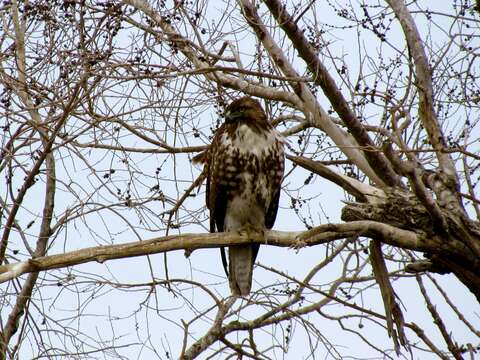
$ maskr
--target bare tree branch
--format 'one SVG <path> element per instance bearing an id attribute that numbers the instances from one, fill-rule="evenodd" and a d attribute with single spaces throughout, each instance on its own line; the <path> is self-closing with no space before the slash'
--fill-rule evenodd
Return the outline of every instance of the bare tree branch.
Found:
<path id="1" fill-rule="evenodd" d="M 4 282 L 26 273 L 66 267 L 93 261 L 102 263 L 107 260 L 146 255 L 184 249 L 192 251 L 197 249 L 210 248 L 249 243 L 256 243 L 284 247 L 312 246 L 347 237 L 360 235 L 380 237 L 385 243 L 411 249 L 429 250 L 436 245 L 434 241 L 425 239 L 423 235 L 393 227 L 379 222 L 369 221 L 359 221 L 339 224 L 327 224 L 319 226 L 306 232 L 265 231 L 265 237 L 260 234 L 248 234 L 226 233 L 169 235 L 139 242 L 88 248 L 56 255 L 34 258 L 27 261 L 14 264 L 3 265 L 0 269 L 0 282 Z"/>
<path id="2" fill-rule="evenodd" d="M 265 3 L 281 28 L 283 29 L 314 76 L 314 82 L 320 86 L 333 107 L 352 134 L 357 142 L 364 150 L 365 157 L 378 176 L 389 186 L 400 185 L 398 177 L 394 172 L 387 159 L 380 153 L 376 151 L 376 147 L 363 126 L 358 120 L 327 70 L 305 38 L 303 33 L 293 21 L 293 19 L 284 6 L 277 0 L 267 0 Z M 383 184 L 376 182 L 380 187 Z"/>
<path id="3" fill-rule="evenodd" d="M 158 24 L 170 41 L 174 42 L 188 59 L 193 63 L 198 70 L 209 69 L 210 65 L 204 60 L 202 60 L 203 56 L 195 52 L 193 48 L 189 46 L 189 42 L 162 18 L 159 13 L 155 11 L 147 1 L 143 0 L 123 0 L 123 3 L 134 7 L 144 13 Z M 287 92 L 277 91 L 259 84 L 253 84 L 244 80 L 230 76 L 226 76 L 219 71 L 214 73 L 208 72 L 204 75 L 210 80 L 218 83 L 223 86 L 240 90 L 245 93 L 263 98 L 272 99 L 279 101 L 285 101 L 295 105 L 299 108 L 302 107 L 297 97 L 293 94 Z"/>
<path id="4" fill-rule="evenodd" d="M 429 65 L 425 52 L 422 40 L 414 21 L 404 2 L 400 0 L 387 0 L 387 2 L 392 8 L 402 27 L 410 51 L 413 58 L 416 70 L 416 79 L 418 83 L 417 87 L 420 95 L 419 116 L 429 136 L 429 140 L 436 152 L 439 162 L 440 167 L 452 183 L 451 188 L 458 188 L 459 184 L 456 175 L 456 169 L 450 156 L 444 150 L 446 147 L 445 139 L 440 127 L 434 108 L 432 82 L 432 71 Z"/>
<path id="5" fill-rule="evenodd" d="M 381 245 L 378 241 L 374 240 L 370 242 L 369 250 L 372 268 L 378 284 L 380 288 L 385 309 L 385 317 L 386 315 L 388 333 L 394 342 L 396 353 L 400 354 L 400 345 L 407 346 L 407 342 L 404 330 L 404 318 L 401 310 L 395 299 L 396 295 L 390 282 L 389 282 L 387 269 L 381 248 Z"/>

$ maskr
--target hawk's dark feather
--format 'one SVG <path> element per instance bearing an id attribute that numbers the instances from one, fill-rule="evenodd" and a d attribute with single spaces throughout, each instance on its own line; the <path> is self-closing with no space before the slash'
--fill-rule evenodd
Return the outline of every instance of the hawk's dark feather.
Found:
<path id="1" fill-rule="evenodd" d="M 226 120 L 217 131 L 207 152 L 200 157 L 206 164 L 208 172 L 207 179 L 207 206 L 210 211 L 210 231 L 260 231 L 272 228 L 277 214 L 281 183 L 284 167 L 283 140 L 267 120 L 266 115 L 258 102 L 249 97 L 243 97 L 231 103 L 226 110 Z M 258 244 L 229 247 L 229 280 L 232 293 L 243 296 L 248 295 L 251 285 L 253 266 L 259 248 Z M 223 254 L 224 265 L 226 260 Z"/>

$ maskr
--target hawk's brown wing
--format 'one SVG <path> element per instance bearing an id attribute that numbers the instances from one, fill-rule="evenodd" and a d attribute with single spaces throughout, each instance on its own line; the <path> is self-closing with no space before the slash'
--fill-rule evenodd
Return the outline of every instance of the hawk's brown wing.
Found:
<path id="1" fill-rule="evenodd" d="M 226 190 L 225 187 L 221 186 L 217 178 L 215 166 L 218 165 L 214 163 L 217 156 L 217 154 L 219 143 L 218 139 L 223 130 L 222 126 L 217 132 L 210 148 L 206 166 L 208 167 L 207 173 L 206 192 L 206 203 L 210 213 L 210 228 L 209 230 L 211 233 L 224 231 L 224 221 L 226 212 L 227 204 Z M 228 265 L 224 247 L 220 247 L 221 257 L 224 270 L 228 278 Z"/>
<path id="2" fill-rule="evenodd" d="M 267 121 L 267 117 L 258 101 L 247 97 L 243 97 L 232 102 L 226 110 L 225 122 L 216 132 L 209 150 L 208 162 L 207 197 L 207 205 L 210 211 L 210 231 L 261 231 L 272 228 L 277 214 L 284 165 L 283 144 L 281 138 Z M 259 249 L 259 244 L 229 245 L 229 263 L 227 267 L 224 249 L 221 249 L 223 263 L 228 276 L 231 290 L 234 295 L 247 296 L 251 288 L 254 263 Z"/>
<path id="3" fill-rule="evenodd" d="M 267 229 L 271 229 L 273 227 L 277 214 L 279 203 L 280 192 L 281 188 L 279 187 L 276 192 L 268 209 L 267 210 L 265 218 L 265 226 Z"/>

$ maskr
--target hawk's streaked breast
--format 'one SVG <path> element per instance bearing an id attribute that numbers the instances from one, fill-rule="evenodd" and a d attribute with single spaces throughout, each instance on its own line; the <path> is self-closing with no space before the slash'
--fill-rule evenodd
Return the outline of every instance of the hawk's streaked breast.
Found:
<path id="1" fill-rule="evenodd" d="M 272 228 L 277 213 L 280 190 L 284 167 L 283 139 L 269 123 L 263 110 L 258 102 L 248 97 L 244 97 L 233 102 L 228 108 L 226 122 L 217 130 L 208 153 L 207 160 L 208 175 L 207 182 L 207 205 L 210 210 L 210 231 L 235 231 L 248 230 L 261 231 Z M 250 292 L 253 265 L 258 249 L 258 245 L 243 245 L 229 247 L 229 279 L 233 294 L 246 295 Z"/>

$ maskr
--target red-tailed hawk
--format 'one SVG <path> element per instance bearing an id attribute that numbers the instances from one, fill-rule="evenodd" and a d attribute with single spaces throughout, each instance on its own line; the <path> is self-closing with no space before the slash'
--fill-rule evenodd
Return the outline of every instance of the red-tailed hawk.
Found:
<path id="1" fill-rule="evenodd" d="M 249 97 L 243 97 L 232 102 L 227 108 L 225 114 L 225 121 L 216 132 L 204 159 L 207 167 L 207 182 L 206 201 L 210 214 L 210 232 L 236 231 L 257 232 L 272 228 L 277 214 L 280 192 L 280 187 L 284 170 L 284 160 L 283 141 L 280 134 L 274 130 L 259 102 Z M 228 275 L 231 292 L 235 295 L 247 296 L 251 290 L 253 267 L 259 248 L 258 244 L 251 245 L 230 246 L 228 253 Z M 226 268 L 225 252 L 221 248 L 223 264 Z"/>

